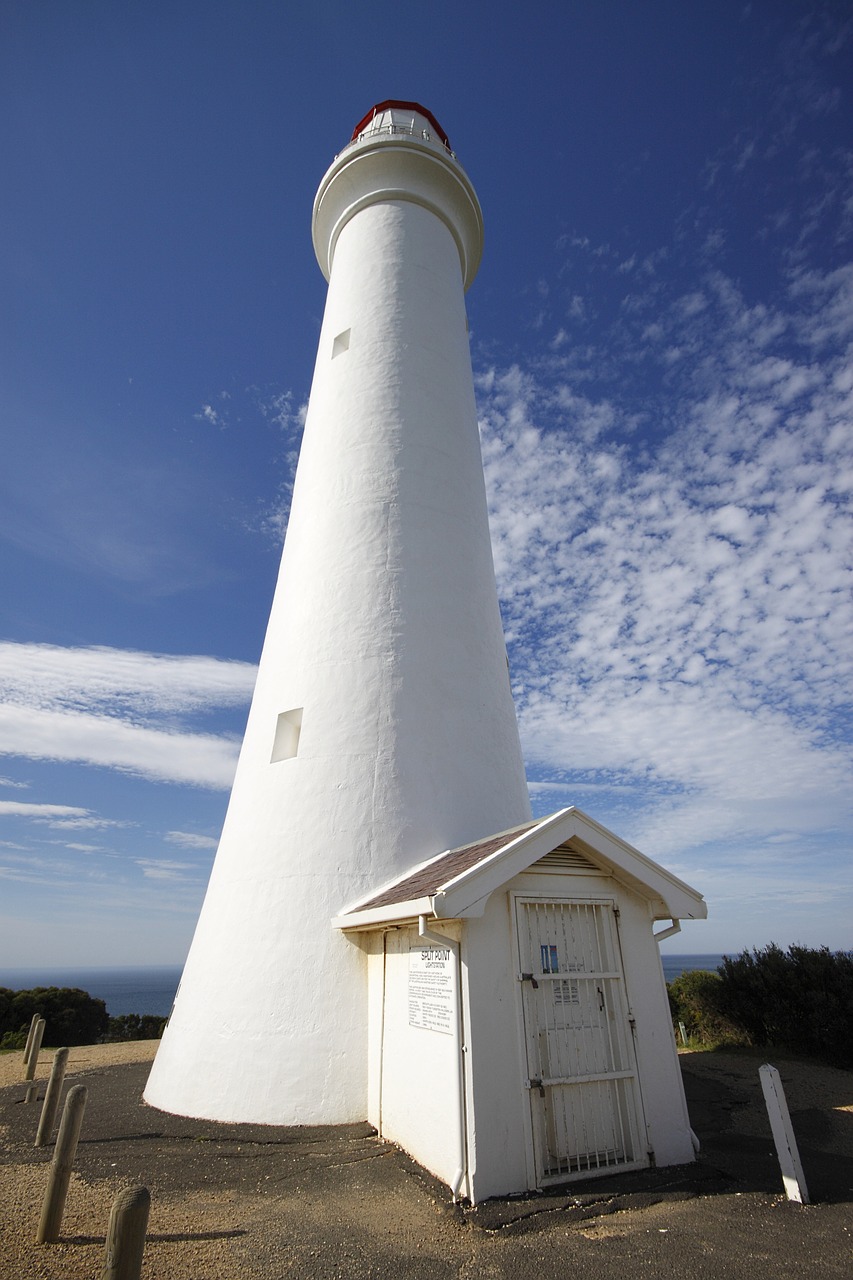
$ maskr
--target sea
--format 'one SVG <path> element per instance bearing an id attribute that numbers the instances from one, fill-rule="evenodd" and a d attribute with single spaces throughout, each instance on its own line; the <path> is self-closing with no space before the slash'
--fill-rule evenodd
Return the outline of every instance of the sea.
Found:
<path id="1" fill-rule="evenodd" d="M 18 968 L 0 969 L 0 986 L 14 990 L 23 990 L 49 986 L 77 988 L 85 991 L 94 998 L 104 1000 L 109 1015 L 115 1017 L 130 1014 L 150 1014 L 165 1017 L 170 1013 L 182 972 L 182 966 L 153 966 L 149 967 L 81 968 Z"/>
<path id="2" fill-rule="evenodd" d="M 724 957 L 723 954 L 707 954 L 689 955 L 661 953 L 662 964 L 665 981 L 669 983 L 686 971 L 699 970 L 715 971 L 722 963 Z"/>
<path id="3" fill-rule="evenodd" d="M 148 967 L 94 968 L 18 968 L 0 969 L 0 987 L 19 990 L 53 986 L 80 988 L 94 998 L 104 1000 L 109 1015 L 115 1017 L 128 1014 L 150 1014 L 166 1017 L 170 1013 L 182 972 L 182 966 L 152 966 Z M 683 972 L 698 969 L 715 970 L 724 958 L 721 954 L 682 955 L 663 953 L 662 960 L 665 980 L 670 983 Z"/>

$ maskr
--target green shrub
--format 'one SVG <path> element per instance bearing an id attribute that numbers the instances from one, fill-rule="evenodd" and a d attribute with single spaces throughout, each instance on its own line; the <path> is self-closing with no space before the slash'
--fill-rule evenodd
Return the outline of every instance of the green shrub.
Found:
<path id="1" fill-rule="evenodd" d="M 28 1032 L 21 1031 L 15 1032 L 6 1031 L 0 1038 L 0 1051 L 22 1050 L 26 1047 L 26 1043 L 28 1036 Z"/>
<path id="2" fill-rule="evenodd" d="M 109 1020 L 104 1001 L 96 999 L 80 989 L 51 987 L 19 991 L 0 988 L 0 1042 L 4 1042 L 7 1035 L 17 1038 L 23 1035 L 22 1047 L 25 1042 L 33 1016 L 37 1014 L 46 1020 L 42 1044 L 46 1047 L 72 1046 L 96 1043 L 106 1033 Z"/>
<path id="3" fill-rule="evenodd" d="M 736 958 L 725 957 L 718 971 L 720 1008 L 751 1044 L 757 1047 L 774 1046 L 821 1059 L 847 1069 L 853 1068 L 853 952 L 830 952 L 828 948 L 812 949 L 796 945 L 784 951 L 774 943 L 765 948 L 743 953 Z"/>
<path id="4" fill-rule="evenodd" d="M 720 1001 L 721 978 L 719 972 L 704 970 L 693 970 L 684 972 L 667 985 L 671 1012 L 674 1024 L 683 1023 L 689 1037 L 709 1046 L 716 1044 L 737 1041 L 739 1037 L 736 1029 L 723 1013 Z"/>
<path id="5" fill-rule="evenodd" d="M 136 1040 L 157 1039 L 161 1037 L 167 1019 L 158 1015 L 127 1014 L 110 1018 L 105 1038 L 106 1042 L 120 1042 Z"/>

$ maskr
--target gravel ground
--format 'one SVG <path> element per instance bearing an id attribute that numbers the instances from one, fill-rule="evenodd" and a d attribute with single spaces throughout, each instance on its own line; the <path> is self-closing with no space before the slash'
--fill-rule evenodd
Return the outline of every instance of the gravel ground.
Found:
<path id="1" fill-rule="evenodd" d="M 297 1129 L 220 1125 L 165 1115 L 141 1103 L 140 1096 L 156 1041 L 72 1049 L 67 1072 L 90 1091 L 59 1244 L 36 1246 L 34 1238 L 52 1150 L 32 1147 L 41 1105 L 25 1106 L 20 1053 L 0 1056 L 0 1278 L 13 1280 L 73 1280 L 101 1275 L 109 1210 L 118 1189 L 144 1183 L 152 1193 L 143 1280 L 276 1280 L 280 1277 L 399 1277 L 403 1280 L 510 1280 L 623 1279 L 627 1268 L 661 1279 L 684 1271 L 694 1280 L 784 1280 L 810 1276 L 850 1278 L 853 1266 L 853 1074 L 787 1060 L 778 1061 L 815 1205 L 790 1205 L 782 1196 L 758 1080 L 759 1058 L 737 1054 L 683 1054 L 682 1063 L 693 1124 L 703 1143 L 702 1159 L 694 1165 L 586 1182 L 544 1195 L 489 1202 L 473 1209 L 451 1205 L 447 1193 L 399 1150 L 378 1140 L 367 1125 Z M 42 1053 L 37 1073 L 43 1092 L 52 1054 Z"/>

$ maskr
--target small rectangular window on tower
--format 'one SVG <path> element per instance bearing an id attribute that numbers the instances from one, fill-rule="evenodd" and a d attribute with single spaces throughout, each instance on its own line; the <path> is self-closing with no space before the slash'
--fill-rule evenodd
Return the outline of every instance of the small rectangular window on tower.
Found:
<path id="1" fill-rule="evenodd" d="M 297 708 L 286 712 L 280 713 L 277 719 L 275 735 L 271 757 L 271 763 L 294 758 L 297 753 L 302 724 L 303 708 Z"/>
<path id="2" fill-rule="evenodd" d="M 351 329 L 347 329 L 340 333 L 334 338 L 332 352 L 333 359 L 349 349 Z"/>

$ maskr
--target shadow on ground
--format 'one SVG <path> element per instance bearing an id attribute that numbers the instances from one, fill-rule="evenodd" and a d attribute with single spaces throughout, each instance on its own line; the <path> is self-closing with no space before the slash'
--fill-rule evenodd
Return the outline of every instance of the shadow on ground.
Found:
<path id="1" fill-rule="evenodd" d="M 150 1064 L 127 1064 L 78 1072 L 72 1082 L 87 1084 L 89 1095 L 76 1165 L 85 1182 L 112 1188 L 120 1178 L 147 1185 L 156 1203 L 182 1207 L 183 1220 L 153 1228 L 149 1241 L 159 1277 L 179 1262 L 177 1251 L 198 1246 L 227 1249 L 228 1266 L 210 1277 L 279 1277 L 288 1269 L 306 1277 L 393 1277 L 398 1280 L 462 1280 L 495 1276 L 562 1280 L 570 1271 L 577 1280 L 621 1280 L 628 1267 L 655 1278 L 686 1270 L 693 1280 L 781 1280 L 811 1274 L 849 1279 L 853 1218 L 853 1164 L 838 1140 L 851 1115 L 833 1110 L 852 1101 L 848 1096 L 791 1114 L 814 1207 L 787 1203 L 765 1114 L 759 1113 L 758 1063 L 735 1070 L 707 1055 L 685 1055 L 682 1067 L 692 1124 L 701 1142 L 700 1159 L 691 1165 L 645 1170 L 569 1184 L 543 1193 L 490 1201 L 475 1207 L 453 1205 L 447 1191 L 394 1146 L 382 1143 L 368 1125 L 291 1128 L 222 1124 L 167 1115 L 140 1101 Z M 7 1131 L 0 1162 L 21 1169 L 47 1165 L 53 1149 L 32 1147 L 41 1106 L 24 1104 L 22 1085 L 0 1091 L 0 1115 Z M 62 1243 L 95 1246 L 103 1236 L 81 1234 Z M 853 1081 L 849 1073 L 836 1073 L 842 1093 Z"/>

